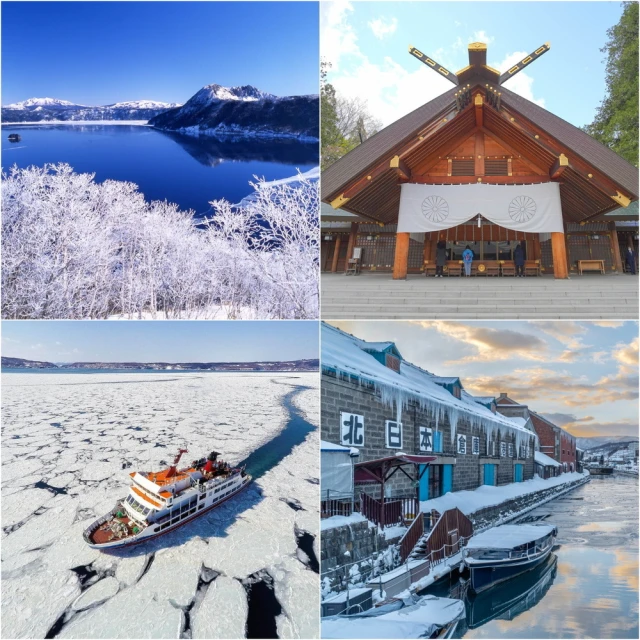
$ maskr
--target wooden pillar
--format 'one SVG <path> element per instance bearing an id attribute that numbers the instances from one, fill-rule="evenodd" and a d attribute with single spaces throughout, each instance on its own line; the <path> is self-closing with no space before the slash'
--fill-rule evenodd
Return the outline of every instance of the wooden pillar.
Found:
<path id="1" fill-rule="evenodd" d="M 396 233 L 396 240 L 393 271 L 393 279 L 406 279 L 408 267 L 408 254 L 409 250 L 410 234 L 406 232 Z"/>
<path id="2" fill-rule="evenodd" d="M 568 278 L 568 274 L 567 251 L 565 241 L 565 234 L 560 232 L 551 232 L 551 238 L 554 273 L 555 278 L 560 279 L 564 279 Z"/>
<path id="3" fill-rule="evenodd" d="M 430 238 L 430 234 L 428 231 L 425 235 L 423 250 L 423 266 L 426 261 L 431 261 L 431 248 L 432 246 Z"/>
<path id="4" fill-rule="evenodd" d="M 351 225 L 351 229 L 348 241 L 347 252 L 345 264 L 345 273 L 348 267 L 348 263 L 349 259 L 353 257 L 353 251 L 357 241 L 358 227 L 358 223 L 352 221 Z"/>
<path id="5" fill-rule="evenodd" d="M 541 261 L 541 248 L 539 234 L 534 234 L 533 241 L 533 252 L 534 254 L 533 259 L 540 259 Z"/>
<path id="6" fill-rule="evenodd" d="M 611 248 L 614 261 L 615 270 L 619 273 L 624 273 L 622 262 L 622 258 L 620 252 L 620 248 L 616 231 L 615 222 L 609 222 L 609 232 L 611 244 Z"/>
<path id="7" fill-rule="evenodd" d="M 337 233 L 336 237 L 336 241 L 334 249 L 331 272 L 336 272 L 338 263 L 340 249 L 341 241 L 341 235 Z"/>

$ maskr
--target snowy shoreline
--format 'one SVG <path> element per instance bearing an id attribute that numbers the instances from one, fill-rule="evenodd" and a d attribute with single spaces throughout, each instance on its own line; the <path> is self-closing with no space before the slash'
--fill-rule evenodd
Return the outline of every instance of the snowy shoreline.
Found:
<path id="1" fill-rule="evenodd" d="M 69 120 L 51 120 L 49 121 L 36 121 L 38 122 L 29 121 L 21 122 L 1 123 L 2 128 L 3 127 L 34 125 L 108 125 L 150 126 L 148 124 L 148 120 L 79 120 L 75 121 Z"/>

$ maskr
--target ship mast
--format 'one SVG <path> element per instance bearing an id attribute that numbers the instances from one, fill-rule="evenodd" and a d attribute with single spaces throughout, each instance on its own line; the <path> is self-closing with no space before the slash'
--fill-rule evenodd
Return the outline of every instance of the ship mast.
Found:
<path id="1" fill-rule="evenodd" d="M 186 449 L 182 449 L 180 448 L 175 458 L 174 457 L 173 465 L 169 467 L 166 476 L 167 478 L 175 476 L 177 471 L 177 466 L 183 453 L 187 453 L 189 451 Z"/>

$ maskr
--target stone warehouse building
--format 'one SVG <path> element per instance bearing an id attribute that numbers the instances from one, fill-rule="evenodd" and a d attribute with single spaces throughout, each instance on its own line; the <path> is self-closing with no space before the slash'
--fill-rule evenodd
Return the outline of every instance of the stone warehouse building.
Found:
<path id="1" fill-rule="evenodd" d="M 358 463 L 396 456 L 400 453 L 435 457 L 430 463 L 394 474 L 385 485 L 385 497 L 418 496 L 421 501 L 438 497 L 450 491 L 471 490 L 483 484 L 500 485 L 531 479 L 534 474 L 534 453 L 538 446 L 538 440 L 530 420 L 507 417 L 499 413 L 493 397 L 473 397 L 465 391 L 459 377 L 438 377 L 405 360 L 393 342 L 366 342 L 323 323 L 322 332 L 321 432 L 323 441 L 358 449 Z M 376 484 L 366 483 L 367 476 L 356 468 L 356 495 L 361 491 L 374 494 L 380 490 Z"/>
<path id="2" fill-rule="evenodd" d="M 496 400 L 497 410 L 504 415 L 512 419 L 529 419 L 539 439 L 539 445 L 540 451 L 560 464 L 560 472 L 572 472 L 577 470 L 577 459 L 576 438 L 568 432 L 537 413 L 532 411 L 528 407 L 508 397 L 508 394 L 503 392 Z"/>

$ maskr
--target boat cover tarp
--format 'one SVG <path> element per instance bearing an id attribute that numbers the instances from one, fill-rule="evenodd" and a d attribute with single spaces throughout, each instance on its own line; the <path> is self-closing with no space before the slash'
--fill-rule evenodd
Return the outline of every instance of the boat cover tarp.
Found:
<path id="1" fill-rule="evenodd" d="M 515 547 L 529 543 L 544 537 L 554 531 L 555 525 L 537 524 L 521 524 L 519 525 L 505 525 L 494 527 L 486 531 L 473 536 L 469 541 L 466 547 L 468 549 L 511 549 Z"/>

